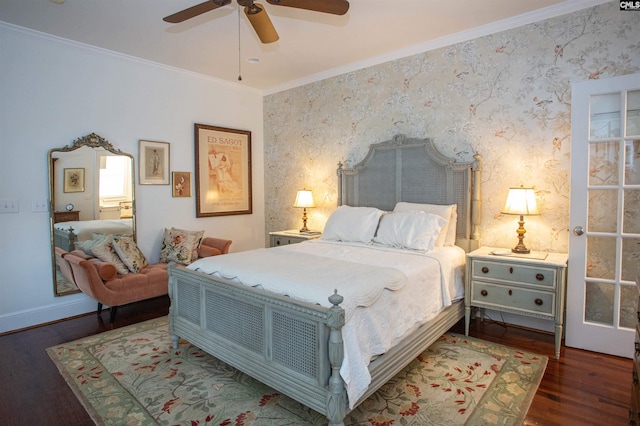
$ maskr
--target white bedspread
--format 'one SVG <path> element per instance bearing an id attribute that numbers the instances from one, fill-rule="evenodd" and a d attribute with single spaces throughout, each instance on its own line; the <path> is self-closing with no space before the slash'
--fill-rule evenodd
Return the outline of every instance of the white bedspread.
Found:
<path id="1" fill-rule="evenodd" d="M 457 247 L 442 247 L 428 253 L 417 252 L 372 245 L 339 243 L 319 240 L 313 240 L 302 243 L 205 258 L 192 263 L 188 268 L 270 291 L 329 307 L 328 298 L 336 288 L 345 299 L 341 305 L 345 311 L 346 322 L 343 328 L 344 358 L 340 372 L 345 384 L 351 408 L 366 390 L 371 380 L 368 368 L 371 357 L 387 352 L 391 345 L 417 324 L 427 321 L 439 313 L 442 309 L 463 296 L 462 276 L 465 259 L 464 251 Z"/>
<path id="2" fill-rule="evenodd" d="M 132 219 L 107 219 L 105 220 L 93 220 L 77 221 L 59 222 L 54 225 L 56 229 L 66 230 L 73 229 L 77 237 L 77 241 L 91 240 L 93 236 L 92 234 L 95 233 L 103 234 L 132 235 L 133 231 L 133 224 Z"/>

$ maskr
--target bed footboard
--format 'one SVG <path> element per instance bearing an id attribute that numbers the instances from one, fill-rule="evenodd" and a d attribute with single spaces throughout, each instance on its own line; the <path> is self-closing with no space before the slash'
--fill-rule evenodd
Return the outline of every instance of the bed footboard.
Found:
<path id="1" fill-rule="evenodd" d="M 343 357 L 342 328 L 345 322 L 344 311 L 339 305 L 343 299 L 337 292 L 329 297 L 332 307 L 327 308 L 302 302 L 193 271 L 172 263 L 169 267 L 169 294 L 171 301 L 169 316 L 169 329 L 174 347 L 177 348 L 179 338 L 183 338 L 219 359 L 305 405 L 327 416 L 330 425 L 343 425 L 347 407 L 347 397 L 343 381 L 339 373 Z"/>
<path id="2" fill-rule="evenodd" d="M 61 248 L 69 252 L 75 250 L 75 243 L 77 240 L 77 236 L 75 233 L 73 228 L 70 228 L 67 230 L 57 228 L 56 229 L 54 225 L 54 246 Z"/>

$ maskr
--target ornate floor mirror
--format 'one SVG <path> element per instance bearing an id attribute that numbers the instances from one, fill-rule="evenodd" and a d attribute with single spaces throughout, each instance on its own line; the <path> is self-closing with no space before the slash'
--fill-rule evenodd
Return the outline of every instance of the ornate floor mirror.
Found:
<path id="1" fill-rule="evenodd" d="M 84 241 L 91 240 L 95 234 L 119 234 L 136 236 L 135 180 L 133 155 L 121 151 L 99 135 L 92 133 L 77 139 L 70 145 L 60 148 L 50 149 L 48 157 L 49 179 L 50 223 L 54 293 L 57 297 L 79 292 L 72 275 L 61 259 L 63 254 L 73 250 Z"/>

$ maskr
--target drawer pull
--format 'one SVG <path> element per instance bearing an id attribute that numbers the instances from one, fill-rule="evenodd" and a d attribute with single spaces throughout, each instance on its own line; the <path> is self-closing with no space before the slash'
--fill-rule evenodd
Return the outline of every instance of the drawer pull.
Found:
<path id="1" fill-rule="evenodd" d="M 280 245 L 281 243 L 280 239 L 279 241 L 278 239 L 276 242 L 276 245 Z"/>
<path id="2" fill-rule="evenodd" d="M 482 292 L 480 292 L 482 296 L 486 296 L 488 295 L 488 291 L 484 289 L 482 290 L 480 291 Z"/>
<path id="3" fill-rule="evenodd" d="M 540 281 L 544 280 L 544 274 L 538 273 L 536 274 L 536 278 L 539 282 Z"/>
<path id="4" fill-rule="evenodd" d="M 640 311 L 637 311 L 637 317 L 639 323 L 640 321 Z"/>
<path id="5" fill-rule="evenodd" d="M 486 267 L 482 267 L 481 271 L 486 274 L 487 273 L 489 272 L 489 268 L 485 266 Z"/>
<path id="6" fill-rule="evenodd" d="M 512 291 L 513 290 L 509 289 L 508 293 L 511 297 L 512 293 Z"/>
<path id="7" fill-rule="evenodd" d="M 636 355 L 640 354 L 640 342 L 635 342 L 635 351 Z"/>
<path id="8" fill-rule="evenodd" d="M 509 271 L 512 275 L 513 271 L 513 268 L 511 267 L 510 266 Z"/>
<path id="9" fill-rule="evenodd" d="M 536 298 L 535 300 L 535 304 L 539 306 L 542 306 L 543 304 L 543 300 L 539 298 Z"/>

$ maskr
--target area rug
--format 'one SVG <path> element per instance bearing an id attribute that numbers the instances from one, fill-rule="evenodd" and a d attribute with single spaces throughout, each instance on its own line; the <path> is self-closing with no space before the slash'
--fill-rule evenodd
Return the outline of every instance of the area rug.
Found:
<path id="1" fill-rule="evenodd" d="M 324 417 L 212 357 L 186 341 L 181 341 L 179 349 L 172 349 L 168 333 L 167 316 L 89 337 L 47 349 L 49 355 L 97 425 L 219 425 L 223 426 L 274 425 L 326 425 Z M 480 340 L 449 333 L 444 335 L 383 387 L 347 415 L 344 424 L 377 426 L 406 425 L 517 425 L 522 423 L 544 373 L 548 358 Z"/>

